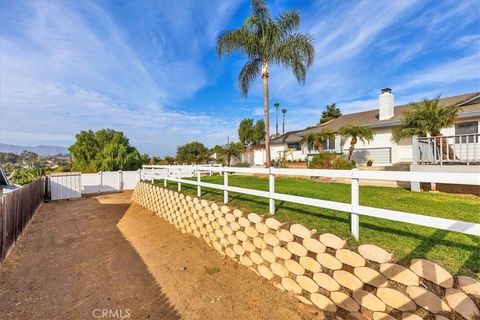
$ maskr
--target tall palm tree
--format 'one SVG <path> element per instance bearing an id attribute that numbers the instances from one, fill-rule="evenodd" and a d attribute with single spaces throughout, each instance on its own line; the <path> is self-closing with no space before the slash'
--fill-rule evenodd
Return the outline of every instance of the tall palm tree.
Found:
<path id="1" fill-rule="evenodd" d="M 251 0 L 251 14 L 244 22 L 241 28 L 221 33 L 217 41 L 217 52 L 221 57 L 234 51 L 240 52 L 246 55 L 248 60 L 242 69 L 238 77 L 239 85 L 242 94 L 246 96 L 251 85 L 257 77 L 261 74 L 263 85 L 263 100 L 265 130 L 266 165 L 271 167 L 269 116 L 269 95 L 268 84 L 270 63 L 291 68 L 296 78 L 302 85 L 305 81 L 307 69 L 314 63 L 314 49 L 311 35 L 296 32 L 299 26 L 300 18 L 298 12 L 291 10 L 283 12 L 275 19 L 271 18 L 268 8 L 263 0 Z"/>
<path id="2" fill-rule="evenodd" d="M 287 111 L 287 109 L 283 109 L 281 110 L 282 112 L 282 134 L 286 133 L 285 132 L 285 115 Z"/>
<path id="3" fill-rule="evenodd" d="M 278 135 L 278 113 L 279 105 L 281 105 L 277 102 L 278 103 L 274 103 L 274 106 L 276 110 L 275 109 L 276 113 L 275 111 L 276 119 L 276 135 Z"/>
<path id="4" fill-rule="evenodd" d="M 431 136 L 441 136 L 441 129 L 453 125 L 457 118 L 458 113 L 462 109 L 457 106 L 439 106 L 438 103 L 440 96 L 438 96 L 432 99 L 425 99 L 421 102 L 413 103 L 410 104 L 410 109 L 404 113 L 400 127 L 396 128 L 393 133 L 394 139 L 398 142 L 401 138 L 408 137 L 415 135 L 422 137 Z"/>
<path id="5" fill-rule="evenodd" d="M 303 146 L 303 144 L 307 144 L 308 148 L 312 150 L 312 146 L 316 148 L 319 153 L 323 151 L 323 143 L 327 142 L 330 139 L 335 137 L 335 133 L 331 130 L 327 128 L 323 129 L 319 132 L 312 132 L 308 133 L 304 136 L 302 138 L 300 142 Z"/>
<path id="6" fill-rule="evenodd" d="M 350 143 L 349 151 L 348 160 L 351 160 L 355 146 L 360 139 L 363 143 L 372 141 L 374 136 L 374 131 L 370 128 L 364 126 L 346 125 L 338 129 L 338 133 L 342 136 L 342 140 L 341 144 L 343 145 L 348 138 L 351 138 Z"/>

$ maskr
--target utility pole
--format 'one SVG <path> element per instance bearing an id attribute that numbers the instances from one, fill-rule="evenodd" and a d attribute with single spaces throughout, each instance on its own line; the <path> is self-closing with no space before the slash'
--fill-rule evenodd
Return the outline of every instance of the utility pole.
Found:
<path id="1" fill-rule="evenodd" d="M 278 115 L 279 103 L 277 102 L 275 103 L 274 104 L 276 111 L 276 135 L 278 135 Z"/>

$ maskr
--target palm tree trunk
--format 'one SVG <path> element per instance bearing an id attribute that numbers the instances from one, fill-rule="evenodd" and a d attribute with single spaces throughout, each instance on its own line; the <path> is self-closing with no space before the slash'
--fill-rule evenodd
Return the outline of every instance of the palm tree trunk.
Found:
<path id="1" fill-rule="evenodd" d="M 269 76 L 268 71 L 268 61 L 264 59 L 262 66 L 263 93 L 264 103 L 264 111 L 265 133 L 265 137 L 266 159 L 266 167 L 271 167 L 270 144 L 270 132 L 269 123 L 270 125 L 269 118 L 269 102 L 268 79 Z"/>
<path id="2" fill-rule="evenodd" d="M 275 114 L 276 118 L 276 135 L 278 135 L 278 106 L 276 106 L 276 110 Z"/>
<path id="3" fill-rule="evenodd" d="M 282 134 L 286 133 L 285 132 L 285 113 L 282 112 Z"/>
<path id="4" fill-rule="evenodd" d="M 348 160 L 351 160 L 353 155 L 353 150 L 354 152 L 355 145 L 357 142 L 357 138 L 355 137 L 353 137 L 350 143 L 349 153 Z"/>
<path id="5" fill-rule="evenodd" d="M 319 154 L 323 151 L 323 147 L 321 142 L 317 142 L 317 143 L 316 147 L 318 152 L 319 152 Z"/>

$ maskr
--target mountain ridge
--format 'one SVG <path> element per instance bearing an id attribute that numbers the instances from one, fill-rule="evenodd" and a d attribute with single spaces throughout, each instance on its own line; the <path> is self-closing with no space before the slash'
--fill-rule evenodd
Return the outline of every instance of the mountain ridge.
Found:
<path id="1" fill-rule="evenodd" d="M 28 146 L 17 145 L 0 143 L 0 152 L 9 152 L 19 154 L 23 151 L 33 152 L 41 156 L 48 156 L 60 154 L 69 154 L 68 148 L 59 146 L 46 145 Z"/>

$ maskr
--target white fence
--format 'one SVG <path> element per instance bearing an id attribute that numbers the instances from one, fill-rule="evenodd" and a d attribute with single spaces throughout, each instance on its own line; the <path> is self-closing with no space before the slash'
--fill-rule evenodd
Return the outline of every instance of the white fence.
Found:
<path id="1" fill-rule="evenodd" d="M 141 171 L 110 171 L 94 173 L 89 173 L 63 174 L 60 179 L 55 175 L 49 176 L 49 180 L 52 192 L 53 192 L 53 185 L 57 189 L 62 190 L 72 185 L 76 185 L 76 190 L 80 191 L 83 194 L 88 194 L 106 192 L 110 192 L 128 190 L 133 190 L 140 179 Z M 56 196 L 51 200 L 62 199 L 70 199 L 75 198 L 68 193 L 62 192 L 60 197 Z M 77 180 L 80 175 L 80 185 L 78 186 Z"/>
<path id="2" fill-rule="evenodd" d="M 421 164 L 467 164 L 480 164 L 480 133 L 470 134 L 445 136 L 425 137 L 413 138 L 413 144 L 414 162 Z"/>
<path id="3" fill-rule="evenodd" d="M 359 205 L 359 179 L 374 180 L 444 183 L 455 184 L 480 185 L 480 174 L 452 173 L 409 172 L 401 171 L 374 171 L 346 170 L 298 169 L 268 168 L 243 168 L 221 167 L 188 166 L 190 175 L 182 176 L 182 168 L 166 166 L 143 166 L 141 180 L 164 180 L 164 187 L 168 181 L 177 182 L 179 192 L 183 183 L 197 186 L 197 196 L 201 197 L 201 187 L 207 187 L 224 191 L 224 204 L 229 202 L 229 192 L 233 192 L 267 198 L 269 199 L 269 214 L 275 214 L 275 200 L 284 201 L 347 212 L 351 214 L 351 233 L 355 239 L 359 239 L 359 216 L 367 216 L 424 226 L 478 236 L 480 235 L 480 224 L 398 211 Z M 351 179 L 351 203 L 345 203 L 285 194 L 275 192 L 275 176 L 289 176 L 323 177 L 334 178 Z M 264 191 L 231 186 L 227 182 L 230 173 L 253 174 L 263 174 L 269 176 L 269 191 Z M 202 182 L 201 179 L 202 172 L 212 174 L 212 172 L 221 173 L 224 178 L 224 185 Z M 182 178 L 196 176 L 197 180 L 187 180 Z"/>
<path id="4" fill-rule="evenodd" d="M 82 173 L 81 178 L 82 194 L 119 191 L 128 190 L 133 190 L 140 179 L 140 170 L 136 171 L 109 171 L 94 173 Z"/>

